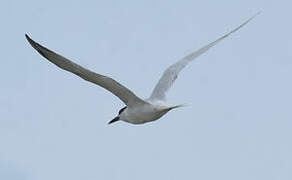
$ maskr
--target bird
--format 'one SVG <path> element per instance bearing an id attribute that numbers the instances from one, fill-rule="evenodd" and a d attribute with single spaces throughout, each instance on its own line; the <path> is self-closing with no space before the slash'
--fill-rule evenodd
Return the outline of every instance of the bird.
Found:
<path id="1" fill-rule="evenodd" d="M 231 34 L 237 31 L 248 23 L 260 13 L 258 13 L 248 19 L 243 23 L 231 31 L 212 42 L 204 46 L 184 57 L 168 67 L 163 73 L 163 74 L 154 88 L 149 98 L 145 99 L 142 99 L 129 89 L 110 77 L 102 75 L 85 68 L 47 48 L 31 39 L 26 33 L 25 36 L 30 45 L 41 55 L 49 61 L 62 69 L 70 72 L 80 77 L 85 80 L 100 86 L 109 91 L 120 99 L 125 105 L 122 109 L 119 110 L 118 115 L 108 122 L 109 125 L 120 120 L 132 124 L 142 124 L 154 121 L 160 118 L 171 110 L 186 106 L 183 104 L 171 105 L 166 102 L 166 93 L 172 86 L 183 68 L 192 61 L 204 53 Z"/>

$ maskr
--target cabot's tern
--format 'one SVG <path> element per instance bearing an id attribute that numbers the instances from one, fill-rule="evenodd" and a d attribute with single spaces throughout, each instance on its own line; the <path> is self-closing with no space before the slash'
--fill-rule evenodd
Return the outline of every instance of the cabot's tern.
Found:
<path id="1" fill-rule="evenodd" d="M 233 30 L 216 40 L 208 44 L 188 55 L 183 58 L 170 66 L 165 70 L 162 76 L 154 88 L 150 97 L 144 100 L 138 97 L 129 89 L 113 79 L 109 77 L 96 73 L 85 68 L 56 53 L 34 41 L 26 34 L 24 35 L 33 48 L 37 50 L 42 56 L 59 67 L 65 70 L 73 73 L 85 80 L 96 84 L 104 88 L 112 93 L 120 99 L 126 106 L 119 110 L 118 114 L 115 118 L 107 123 L 110 124 L 119 120 L 134 124 L 141 124 L 159 119 L 161 117 L 171 110 L 177 108 L 184 106 L 182 105 L 170 105 L 166 103 L 166 93 L 171 87 L 177 78 L 180 71 L 190 62 L 230 35 L 235 32 L 241 28 L 253 19 L 257 14 L 252 17 Z"/>

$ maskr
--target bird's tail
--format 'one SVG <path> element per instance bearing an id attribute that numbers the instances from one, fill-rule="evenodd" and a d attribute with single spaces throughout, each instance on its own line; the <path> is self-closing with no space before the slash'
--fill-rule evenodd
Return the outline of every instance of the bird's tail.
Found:
<path id="1" fill-rule="evenodd" d="M 176 109 L 174 108 L 184 107 L 188 106 L 188 104 L 181 104 L 173 106 L 169 109 Z"/>

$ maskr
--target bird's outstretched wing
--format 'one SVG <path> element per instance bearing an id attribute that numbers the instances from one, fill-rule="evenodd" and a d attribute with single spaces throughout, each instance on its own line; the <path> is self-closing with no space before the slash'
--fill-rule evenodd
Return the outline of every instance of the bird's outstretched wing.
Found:
<path id="1" fill-rule="evenodd" d="M 26 34 L 25 36 L 28 41 L 34 49 L 35 49 L 45 58 L 59 67 L 65 70 L 73 73 L 87 81 L 94 83 L 106 89 L 111 92 L 124 102 L 127 106 L 134 106 L 138 104 L 145 103 L 147 103 L 138 97 L 131 91 L 127 88 L 111 78 L 91 71 L 77 64 L 58 54 L 41 45 L 34 41 Z"/>
<path id="2" fill-rule="evenodd" d="M 241 28 L 249 22 L 256 16 L 260 13 L 258 13 L 252 17 L 233 30 L 216 40 L 208 44 L 194 52 L 186 56 L 182 59 L 178 61 L 174 64 L 167 68 L 164 72 L 162 76 L 156 85 L 150 97 L 150 99 L 155 100 L 161 100 L 165 101 L 166 97 L 165 93 L 168 91 L 176 79 L 180 71 L 190 62 L 199 56 L 204 53 L 219 42 L 227 37 Z"/>

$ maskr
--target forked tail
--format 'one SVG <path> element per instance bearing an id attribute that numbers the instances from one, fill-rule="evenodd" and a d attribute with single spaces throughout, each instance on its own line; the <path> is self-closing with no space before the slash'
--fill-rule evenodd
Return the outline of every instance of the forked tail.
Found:
<path id="1" fill-rule="evenodd" d="M 185 107 L 189 105 L 187 104 L 180 104 L 178 105 L 177 105 L 170 107 L 170 110 L 173 109 L 181 107 Z"/>

